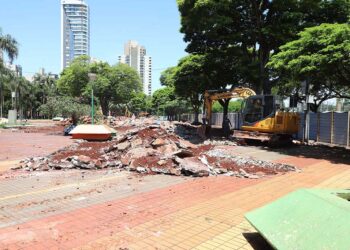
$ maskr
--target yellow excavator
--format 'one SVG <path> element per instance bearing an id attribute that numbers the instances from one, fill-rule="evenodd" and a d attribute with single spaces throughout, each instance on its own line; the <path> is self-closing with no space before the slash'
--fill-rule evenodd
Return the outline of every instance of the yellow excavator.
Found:
<path id="1" fill-rule="evenodd" d="M 267 141 L 272 145 L 274 145 L 291 141 L 292 135 L 298 132 L 299 124 L 299 117 L 298 113 L 289 111 L 284 109 L 275 96 L 271 95 L 257 95 L 251 88 L 238 87 L 231 90 L 207 90 L 204 95 L 204 119 L 206 128 L 206 132 L 210 130 L 210 123 L 212 115 L 212 106 L 214 101 L 235 98 L 239 98 L 244 99 L 242 105 L 241 113 L 242 125 L 239 130 L 234 130 L 233 137 L 241 139 L 249 139 L 254 140 Z M 229 127 L 229 120 L 224 118 L 223 125 L 223 129 Z"/>

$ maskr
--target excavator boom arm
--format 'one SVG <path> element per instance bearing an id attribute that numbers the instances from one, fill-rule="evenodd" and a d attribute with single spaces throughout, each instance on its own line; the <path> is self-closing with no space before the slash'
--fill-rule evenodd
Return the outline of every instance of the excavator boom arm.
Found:
<path id="1" fill-rule="evenodd" d="M 239 87 L 237 87 L 232 90 L 222 91 L 215 91 L 217 90 L 212 91 L 210 90 L 205 92 L 204 96 L 205 100 L 204 101 L 205 107 L 206 121 L 208 125 L 211 120 L 212 111 L 212 107 L 213 101 L 226 99 L 237 98 L 241 98 L 245 99 L 251 96 L 252 96 L 256 95 L 255 91 L 249 88 Z"/>

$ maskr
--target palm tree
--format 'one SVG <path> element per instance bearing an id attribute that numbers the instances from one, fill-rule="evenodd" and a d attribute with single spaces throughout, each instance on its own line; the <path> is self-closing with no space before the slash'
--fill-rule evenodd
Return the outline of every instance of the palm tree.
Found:
<path id="1" fill-rule="evenodd" d="M 10 34 L 3 35 L 0 27 L 0 50 L 5 52 L 7 55 L 11 63 L 12 63 L 14 59 L 18 56 L 18 43 Z"/>
<path id="2" fill-rule="evenodd" d="M 0 52 L 5 52 L 7 55 L 11 63 L 12 63 L 14 59 L 18 56 L 18 44 L 16 40 L 8 34 L 4 35 L 3 35 L 0 27 Z M 4 67 L 3 63 L 3 58 L 0 58 L 0 117 L 3 117 L 4 94 L 4 83 L 1 78 L 2 78 L 11 74 L 11 72 Z"/>

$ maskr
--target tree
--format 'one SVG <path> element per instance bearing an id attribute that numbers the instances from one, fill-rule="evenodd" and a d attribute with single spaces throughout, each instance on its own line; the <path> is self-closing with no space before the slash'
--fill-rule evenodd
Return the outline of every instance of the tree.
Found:
<path id="1" fill-rule="evenodd" d="M 11 63 L 18 55 L 18 43 L 11 35 L 7 34 L 3 35 L 0 28 L 0 51 L 4 51 L 7 55 L 9 58 Z M 0 67 L 2 66 L 3 62 L 0 62 Z"/>
<path id="2" fill-rule="evenodd" d="M 58 96 L 56 97 L 49 97 L 47 103 L 41 105 L 40 108 L 40 112 L 43 114 L 48 116 L 52 118 L 53 117 L 59 115 L 61 115 L 65 117 L 71 117 L 73 125 L 77 125 L 78 121 L 80 117 L 85 115 L 89 115 L 90 111 L 90 107 L 88 105 L 80 103 L 78 99 L 72 97 L 62 96 Z"/>
<path id="3" fill-rule="evenodd" d="M 89 57 L 85 56 L 81 56 L 73 60 L 69 67 L 65 68 L 61 74 L 60 78 L 57 82 L 58 89 L 62 94 L 74 97 L 81 96 L 83 92 L 89 81 L 89 75 L 88 77 L 89 69 Z"/>
<path id="4" fill-rule="evenodd" d="M 18 43 L 12 36 L 7 34 L 3 35 L 0 27 L 0 51 L 1 51 L 5 52 L 10 60 L 11 63 L 18 55 Z M 6 77 L 8 81 L 10 77 L 11 79 L 11 71 L 4 67 L 4 63 L 3 58 L 0 58 L 0 117 L 3 117 L 5 89 Z"/>
<path id="5" fill-rule="evenodd" d="M 142 112 L 150 113 L 152 110 L 151 104 L 148 96 L 142 92 L 138 92 L 140 93 L 134 93 L 132 98 L 131 99 L 128 104 L 129 110 L 133 113 L 138 114 Z"/>
<path id="6" fill-rule="evenodd" d="M 152 101 L 153 111 L 154 109 L 157 114 L 164 114 L 165 110 L 165 104 L 176 99 L 176 96 L 173 87 L 163 87 L 165 88 L 161 88 L 155 91 L 152 96 Z"/>
<path id="7" fill-rule="evenodd" d="M 105 62 L 93 63 L 91 65 L 89 57 L 83 56 L 74 60 L 70 66 L 63 71 L 60 78 L 57 83 L 58 88 L 61 94 L 68 95 L 72 97 L 84 97 L 86 104 L 91 96 L 92 88 L 94 91 L 94 96 L 97 97 L 98 103 L 101 106 L 103 114 L 107 116 L 111 108 L 119 110 L 127 104 L 134 94 L 142 91 L 142 84 L 137 72 L 126 64 L 119 64 L 112 66 Z M 96 74 L 96 79 L 92 81 L 89 80 L 89 73 L 93 73 Z"/>
<path id="8" fill-rule="evenodd" d="M 36 73 L 33 78 L 32 86 L 37 100 L 40 104 L 34 108 L 37 109 L 41 104 L 45 104 L 47 101 L 48 97 L 52 97 L 58 95 L 58 91 L 56 82 L 58 81 L 49 73 L 50 74 L 43 73 Z"/>
<path id="9" fill-rule="evenodd" d="M 170 67 L 161 73 L 160 80 L 161 85 L 164 86 L 170 87 L 174 86 L 174 74 L 177 68 L 175 67 Z"/>
<path id="10" fill-rule="evenodd" d="M 142 92 L 142 85 L 141 80 L 138 74 L 134 69 L 129 66 L 125 64 L 118 64 L 113 66 L 111 70 L 111 74 L 109 76 L 110 83 L 112 88 L 112 96 L 111 100 L 116 107 L 126 105 L 130 101 L 135 94 Z"/>
<path id="11" fill-rule="evenodd" d="M 182 99 L 181 99 L 176 95 L 174 87 L 165 87 L 160 89 L 159 89 L 154 92 L 152 98 L 152 107 L 155 113 L 159 115 L 164 115 L 168 116 L 168 120 L 173 120 L 177 116 L 181 114 L 189 111 L 189 103 Z"/>
<path id="12" fill-rule="evenodd" d="M 177 98 L 177 99 L 168 102 L 163 106 L 164 108 L 164 113 L 168 116 L 168 120 L 170 120 L 171 121 L 176 119 L 180 117 L 178 116 L 189 111 L 189 106 L 187 101 L 182 99 Z"/>
<path id="13" fill-rule="evenodd" d="M 214 65 L 216 70 L 221 66 L 229 66 L 231 72 L 239 77 L 238 81 L 243 85 L 254 87 L 257 93 L 263 90 L 266 94 L 270 93 L 271 87 L 270 77 L 267 64 L 271 55 L 278 52 L 281 45 L 296 38 L 296 34 L 306 27 L 311 27 L 325 22 L 332 23 L 343 23 L 348 20 L 349 0 L 220 0 L 177 0 L 181 17 L 181 32 L 185 34 L 184 40 L 188 43 L 187 52 L 193 53 L 207 54 L 219 60 L 222 52 L 226 55 L 221 64 Z"/>
<path id="14" fill-rule="evenodd" d="M 92 88 L 94 91 L 94 96 L 96 96 L 97 97 L 102 109 L 102 113 L 106 116 L 107 116 L 109 112 L 110 102 L 113 95 L 114 91 L 111 84 L 110 77 L 111 71 L 111 67 L 108 63 L 102 62 L 98 62 L 100 63 L 94 63 L 90 65 L 90 67 L 89 72 L 94 73 L 96 74 L 96 78 L 94 81 L 90 81 L 87 85 L 84 90 L 84 96 L 88 97 L 92 94 L 91 93 Z"/>
<path id="15" fill-rule="evenodd" d="M 308 28 L 299 33 L 299 39 L 288 43 L 280 48 L 280 52 L 272 57 L 269 65 L 272 69 L 278 82 L 278 92 L 282 95 L 290 95 L 291 92 L 300 97 L 301 83 L 307 81 L 310 83 L 310 93 L 313 97 L 313 99 L 316 109 L 327 99 L 336 98 L 350 98 L 350 24 L 323 24 L 316 27 Z"/>
<path id="16" fill-rule="evenodd" d="M 167 82 L 172 82 L 175 88 L 175 93 L 179 96 L 189 101 L 195 114 L 195 119 L 194 123 L 198 123 L 199 119 L 198 118 L 201 106 L 203 103 L 203 95 L 205 91 L 210 85 L 210 81 L 204 67 L 205 61 L 206 60 L 205 56 L 199 55 L 188 55 L 180 60 L 179 65 L 175 68 L 169 68 L 173 73 L 168 76 Z"/>
<path id="17" fill-rule="evenodd" d="M 238 100 L 234 101 L 230 101 L 228 108 L 228 112 L 239 112 L 241 109 L 242 104 L 242 100 Z M 214 102 L 212 109 L 213 113 L 222 113 L 223 111 L 223 107 L 218 102 Z"/>

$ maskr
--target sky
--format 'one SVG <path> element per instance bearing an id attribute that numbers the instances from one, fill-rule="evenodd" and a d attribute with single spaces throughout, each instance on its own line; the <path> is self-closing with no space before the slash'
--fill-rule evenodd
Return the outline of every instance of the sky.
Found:
<path id="1" fill-rule="evenodd" d="M 152 87 L 153 91 L 160 88 L 159 78 L 162 71 L 168 67 L 175 66 L 180 58 L 186 55 L 185 49 L 186 45 L 183 41 L 183 34 L 179 33 L 180 25 L 180 18 L 175 0 L 86 0 L 90 8 L 90 56 L 113 64 L 117 63 L 118 56 L 123 54 L 125 43 L 129 40 L 135 40 L 146 47 L 148 56 L 152 56 L 153 72 Z M 19 43 L 19 56 L 14 63 L 22 66 L 24 75 L 32 75 L 44 67 L 47 72 L 60 73 L 61 50 L 60 45 L 60 0 L 0 0 L 0 26 L 3 34 L 11 34 Z"/>

